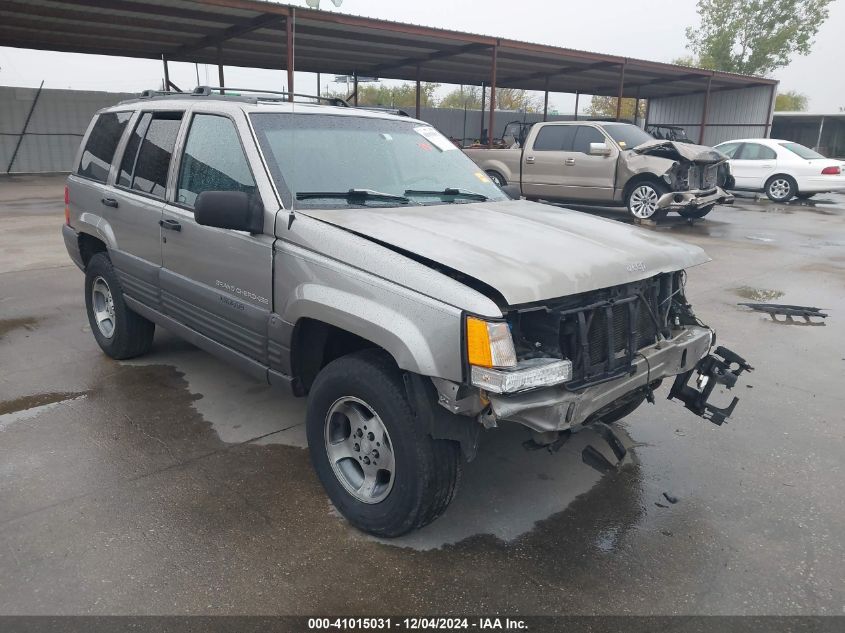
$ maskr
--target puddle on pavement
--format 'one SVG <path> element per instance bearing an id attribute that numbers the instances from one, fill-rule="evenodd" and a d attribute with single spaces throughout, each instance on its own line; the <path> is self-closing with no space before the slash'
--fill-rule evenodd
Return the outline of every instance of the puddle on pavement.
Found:
<path id="1" fill-rule="evenodd" d="M 16 422 L 33 418 L 44 412 L 55 408 L 66 403 L 86 397 L 86 392 L 54 392 L 48 393 L 31 395 L 7 401 L 0 402 L 0 431 Z"/>
<path id="2" fill-rule="evenodd" d="M 212 426 L 222 442 L 236 444 L 251 441 L 261 444 L 280 444 L 302 448 L 307 447 L 304 426 L 306 400 L 302 398 L 294 398 L 231 367 L 207 353 L 166 333 L 157 337 L 154 352 L 141 358 L 121 363 L 130 366 L 169 365 L 183 374 L 189 392 L 196 395 L 190 405 Z"/>
<path id="3" fill-rule="evenodd" d="M 351 533 L 367 541 L 423 551 L 438 549 L 481 534 L 489 535 L 502 542 L 510 542 L 533 530 L 537 523 L 563 510 L 579 496 L 588 492 L 602 478 L 597 472 L 581 462 L 581 451 L 589 443 L 604 451 L 604 441 L 590 430 L 578 433 L 556 453 L 525 450 L 521 443 L 529 437 L 527 431 L 516 424 L 503 424 L 498 428 L 484 433 L 478 458 L 464 467 L 460 490 L 447 512 L 433 524 L 399 539 L 381 540 L 368 537 L 350 528 Z M 204 352 L 168 335 L 157 337 L 153 353 L 143 358 L 121 363 L 125 366 L 171 366 L 179 373 L 191 395 L 187 402 L 211 427 L 221 441 L 227 444 L 244 443 L 270 445 L 274 444 L 303 449 L 307 447 L 304 425 L 306 400 L 286 395 L 250 378 Z M 335 512 L 329 514 L 343 522 Z M 622 435 L 626 444 L 632 443 Z"/>
<path id="4" fill-rule="evenodd" d="M 0 337 L 4 336 L 13 330 L 18 329 L 26 329 L 30 331 L 33 331 L 39 319 L 32 317 L 19 317 L 21 318 L 4 319 L 0 319 Z"/>
<path id="5" fill-rule="evenodd" d="M 735 294 L 751 301 L 757 301 L 766 302 L 783 297 L 785 293 L 783 291 L 759 288 L 755 288 L 748 286 L 743 286 L 734 289 Z"/>

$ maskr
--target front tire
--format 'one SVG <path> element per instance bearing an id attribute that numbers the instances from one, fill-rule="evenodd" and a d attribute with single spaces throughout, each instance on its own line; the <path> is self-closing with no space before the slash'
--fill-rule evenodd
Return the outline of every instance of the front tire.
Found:
<path id="1" fill-rule="evenodd" d="M 491 180 L 496 185 L 501 188 L 507 186 L 507 182 L 505 178 L 495 170 L 489 170 L 485 172 Z"/>
<path id="2" fill-rule="evenodd" d="M 132 358 L 148 352 L 152 347 L 155 325 L 129 309 L 124 300 L 122 287 L 107 254 L 100 251 L 93 256 L 86 267 L 85 290 L 87 315 L 92 332 L 101 349 L 110 357 L 118 360 Z"/>
<path id="3" fill-rule="evenodd" d="M 351 524 L 364 531 L 381 537 L 396 537 L 432 522 L 444 512 L 456 493 L 461 473 L 460 448 L 456 442 L 433 439 L 417 422 L 407 398 L 401 373 L 388 355 L 380 350 L 365 350 L 338 359 L 330 363 L 319 373 L 310 392 L 306 420 L 309 449 L 314 468 L 332 503 Z"/>
<path id="4" fill-rule="evenodd" d="M 766 182 L 765 188 L 765 192 L 768 198 L 775 202 L 787 202 L 797 194 L 797 183 L 793 178 L 787 175 L 780 174 L 772 177 Z"/>
<path id="5" fill-rule="evenodd" d="M 656 181 L 640 181 L 632 186 L 626 197 L 625 203 L 629 213 L 635 220 L 651 220 L 658 221 L 665 217 L 668 211 L 658 208 L 657 203 L 661 196 L 668 192 L 668 188 L 664 185 Z"/>
<path id="6" fill-rule="evenodd" d="M 679 210 L 679 215 L 685 218 L 690 219 L 699 219 L 705 217 L 713 209 L 715 205 L 710 205 L 697 209 L 685 209 Z"/>

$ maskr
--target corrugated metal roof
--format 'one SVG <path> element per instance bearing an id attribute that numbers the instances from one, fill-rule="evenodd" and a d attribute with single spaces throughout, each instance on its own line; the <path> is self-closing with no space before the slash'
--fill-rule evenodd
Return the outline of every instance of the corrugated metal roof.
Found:
<path id="1" fill-rule="evenodd" d="M 25 48 L 161 59 L 271 69 L 287 68 L 286 19 L 293 25 L 294 58 L 296 71 L 370 75 L 399 79 L 473 85 L 489 83 L 494 46 L 496 51 L 497 86 L 617 96 L 624 66 L 624 96 L 648 98 L 703 92 L 709 80 L 714 91 L 757 85 L 775 85 L 775 80 L 724 73 L 449 30 L 313 10 L 256 0 L 5 0 L 0 7 L 0 45 Z"/>

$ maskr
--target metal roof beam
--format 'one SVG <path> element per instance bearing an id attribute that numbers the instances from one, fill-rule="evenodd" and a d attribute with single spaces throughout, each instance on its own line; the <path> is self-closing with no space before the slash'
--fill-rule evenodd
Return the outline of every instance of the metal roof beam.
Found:
<path id="1" fill-rule="evenodd" d="M 265 27 L 278 22 L 283 18 L 277 14 L 262 14 L 251 19 L 242 21 L 222 30 L 216 34 L 208 35 L 191 44 L 184 44 L 170 54 L 180 56 L 209 47 L 216 46 L 226 41 Z"/>
<path id="2" fill-rule="evenodd" d="M 419 57 L 408 57 L 398 61 L 382 63 L 367 70 L 368 72 L 375 73 L 380 73 L 384 71 L 411 66 L 421 65 L 427 62 L 444 59 L 475 51 L 484 48 L 489 48 L 489 45 L 480 43 L 472 43 L 461 46 L 453 47 L 433 52 L 427 55 Z"/>
<path id="3" fill-rule="evenodd" d="M 651 80 L 647 82 L 631 84 L 627 84 L 625 88 L 638 88 L 656 85 L 660 85 L 695 79 L 711 79 L 713 76 L 703 75 L 696 73 L 691 73 L 675 77 L 667 77 Z M 617 87 L 615 86 L 600 86 L 595 89 L 601 91 L 611 90 Z"/>
<path id="4" fill-rule="evenodd" d="M 615 62 L 605 61 L 591 63 L 586 66 L 569 66 L 561 68 L 551 72 L 547 71 L 543 71 L 504 78 L 498 81 L 500 87 L 507 87 L 506 84 L 517 82 L 521 82 L 529 80 L 550 78 L 565 75 L 569 76 L 602 68 L 620 65 Z"/>

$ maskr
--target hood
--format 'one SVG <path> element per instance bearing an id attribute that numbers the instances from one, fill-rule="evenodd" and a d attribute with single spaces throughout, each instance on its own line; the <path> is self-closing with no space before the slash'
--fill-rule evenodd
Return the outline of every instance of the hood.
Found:
<path id="1" fill-rule="evenodd" d="M 497 290 L 510 305 L 514 305 L 555 298 L 629 282 L 707 262 L 709 258 L 702 249 L 653 232 L 559 207 L 519 200 L 501 202 L 454 204 L 392 208 L 302 209 L 297 212 L 427 259 L 474 278 Z"/>
<path id="2" fill-rule="evenodd" d="M 711 147 L 687 143 L 656 139 L 641 144 L 633 148 L 634 152 L 641 154 L 652 154 L 675 159 L 684 159 L 695 162 L 704 163 L 715 163 L 727 160 L 728 157 Z"/>

